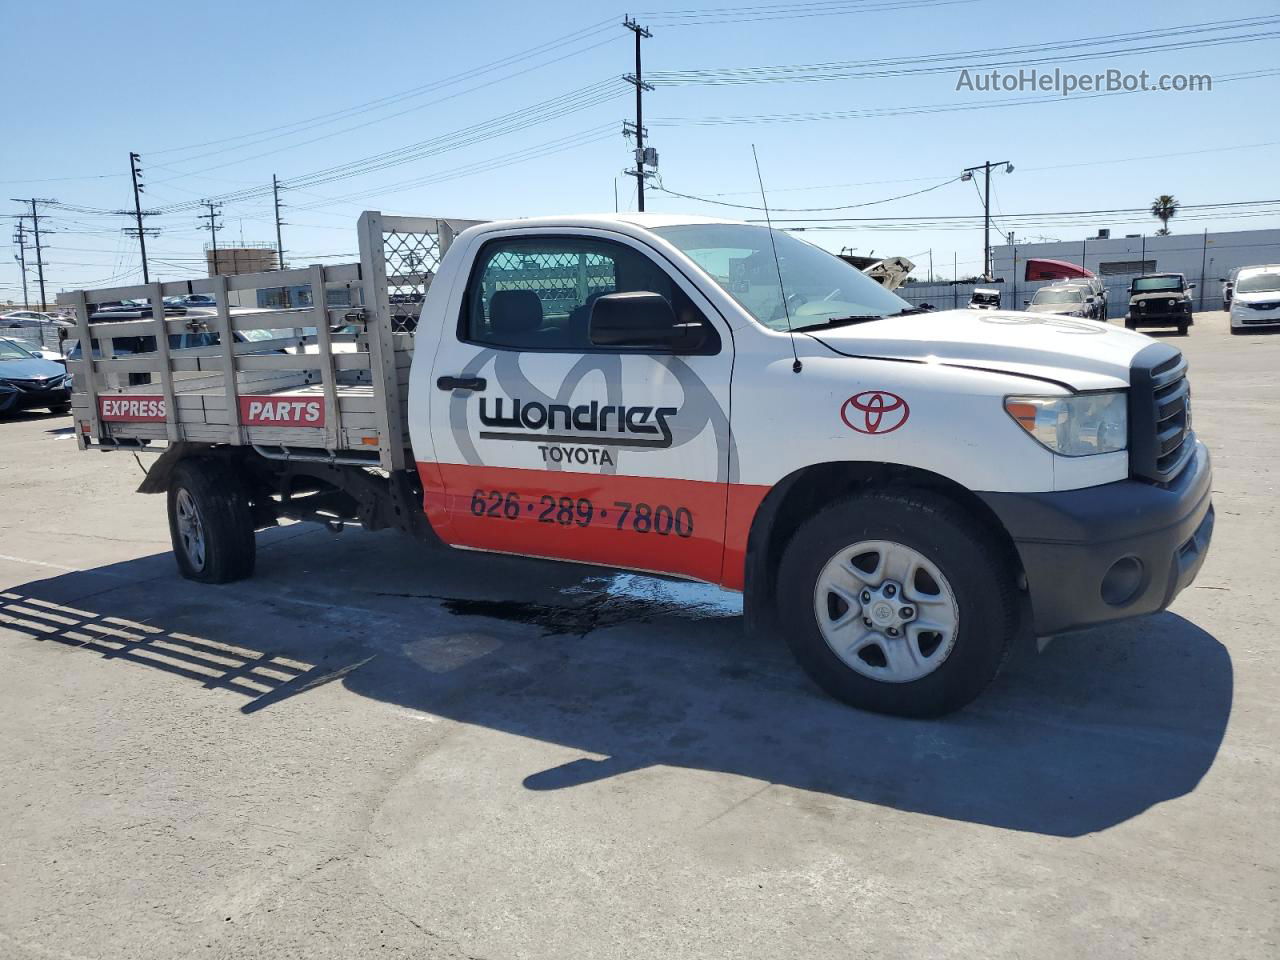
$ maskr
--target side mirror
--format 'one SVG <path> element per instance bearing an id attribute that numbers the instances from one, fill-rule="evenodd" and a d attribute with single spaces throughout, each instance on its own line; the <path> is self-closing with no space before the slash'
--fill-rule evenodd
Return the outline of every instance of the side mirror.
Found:
<path id="1" fill-rule="evenodd" d="M 592 306 L 588 324 L 590 342 L 596 346 L 608 346 L 650 348 L 663 351 L 694 350 L 702 343 L 703 333 L 699 324 L 678 324 L 673 308 L 666 298 L 654 292 L 637 291 L 610 294 L 599 297 Z"/>
<path id="2" fill-rule="evenodd" d="M 1192 290 L 1196 289 L 1197 285 L 1197 284 L 1193 282 L 1188 284 L 1188 290 Z"/>
<path id="3" fill-rule="evenodd" d="M 1030 306 L 1032 301 L 1028 299 L 1023 301 L 1023 306 Z"/>

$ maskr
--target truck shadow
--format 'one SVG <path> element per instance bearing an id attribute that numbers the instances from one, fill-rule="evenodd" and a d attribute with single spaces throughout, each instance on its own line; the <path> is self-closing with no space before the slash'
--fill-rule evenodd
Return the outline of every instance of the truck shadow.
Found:
<path id="1" fill-rule="evenodd" d="M 37 642 L 127 663 L 242 696 L 245 720 L 323 683 L 341 681 L 352 693 L 466 723 L 579 749 L 589 755 L 553 769 L 508 771 L 531 791 L 564 789 L 654 765 L 718 771 L 904 811 L 1067 838 L 1103 830 L 1194 790 L 1215 759 L 1232 709 L 1233 670 L 1226 648 L 1198 626 L 1170 613 L 1058 639 L 1042 653 L 1020 649 L 993 688 L 969 709 L 938 721 L 907 721 L 853 711 L 826 698 L 803 676 L 779 643 L 745 638 L 736 599 L 713 589 L 512 558 L 433 552 L 392 536 L 359 533 L 360 570 L 351 570 L 351 545 L 337 546 L 325 533 L 294 534 L 290 550 L 276 531 L 260 535 L 259 575 L 242 584 L 211 588 L 179 580 L 167 553 L 0 590 L 0 621 L 11 642 Z"/>

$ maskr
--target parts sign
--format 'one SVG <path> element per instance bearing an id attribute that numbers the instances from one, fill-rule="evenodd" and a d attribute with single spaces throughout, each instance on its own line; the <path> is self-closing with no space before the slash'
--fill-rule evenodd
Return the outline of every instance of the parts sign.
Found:
<path id="1" fill-rule="evenodd" d="M 322 398 L 313 396 L 304 397 L 294 396 L 249 396 L 239 398 L 241 423 L 246 426 L 307 427 L 323 427 L 325 422 L 325 412 Z"/>

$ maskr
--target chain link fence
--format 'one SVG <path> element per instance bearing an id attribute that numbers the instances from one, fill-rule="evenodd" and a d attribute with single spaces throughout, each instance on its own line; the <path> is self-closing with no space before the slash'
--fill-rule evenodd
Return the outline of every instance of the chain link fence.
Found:
<path id="1" fill-rule="evenodd" d="M 1039 289 L 1063 281 L 1031 281 L 1011 283 L 979 281 L 965 281 L 954 283 L 907 283 L 894 292 L 914 306 L 930 305 L 939 310 L 967 307 L 975 287 L 999 290 L 1001 294 L 1001 310 L 1023 310 Z M 1127 313 L 1130 283 L 1141 273 L 1105 276 L 1101 278 L 1107 292 L 1107 315 L 1109 319 L 1122 319 Z M 1188 277 L 1190 282 L 1198 283 L 1196 289 L 1192 291 L 1193 308 L 1196 313 L 1223 309 L 1222 283 L 1210 279 L 1203 285 Z"/>

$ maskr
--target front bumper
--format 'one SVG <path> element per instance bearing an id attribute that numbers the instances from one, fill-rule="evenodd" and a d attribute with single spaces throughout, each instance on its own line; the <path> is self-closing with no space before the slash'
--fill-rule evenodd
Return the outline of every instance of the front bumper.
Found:
<path id="1" fill-rule="evenodd" d="M 1240 309 L 1236 308 L 1231 310 L 1230 319 L 1230 326 L 1238 329 L 1254 327 L 1272 327 L 1280 325 L 1280 310 L 1257 310 L 1250 308 Z"/>
<path id="2" fill-rule="evenodd" d="M 1177 326 L 1185 323 L 1189 324 L 1193 322 L 1192 312 L 1171 310 L 1157 311 L 1136 311 L 1131 309 L 1127 317 L 1135 326 Z"/>
<path id="3" fill-rule="evenodd" d="M 1026 575 L 1036 635 L 1045 636 L 1095 624 L 1152 613 L 1166 608 L 1177 594 L 1194 580 L 1205 558 L 1215 522 L 1211 493 L 1212 470 L 1208 450 L 1197 441 L 1195 453 L 1181 473 L 1167 486 L 1128 480 L 1078 490 L 1040 493 L 980 493 L 1013 538 Z"/>
<path id="4" fill-rule="evenodd" d="M 14 390 L 10 389 L 0 390 L 0 413 L 15 412 L 22 410 L 67 404 L 71 402 L 71 390 L 66 388 L 50 390 Z"/>

